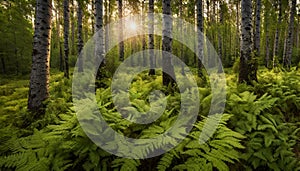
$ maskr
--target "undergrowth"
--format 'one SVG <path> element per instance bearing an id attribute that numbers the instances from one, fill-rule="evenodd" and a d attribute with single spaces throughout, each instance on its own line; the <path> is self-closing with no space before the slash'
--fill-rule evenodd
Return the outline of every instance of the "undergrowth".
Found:
<path id="1" fill-rule="evenodd" d="M 295 70 L 289 73 L 283 72 L 276 73 L 265 70 L 259 74 L 259 82 L 252 87 L 245 85 L 235 85 L 236 76 L 232 74 L 227 76 L 227 93 L 226 110 L 214 135 L 204 144 L 199 144 L 199 136 L 207 119 L 207 115 L 211 100 L 211 91 L 209 87 L 199 88 L 200 96 L 200 110 L 197 121 L 188 136 L 175 148 L 159 156 L 148 159 L 129 159 L 117 157 L 108 153 L 93 143 L 83 131 L 73 108 L 71 89 L 72 80 L 64 79 L 62 73 L 53 73 L 50 82 L 50 89 L 51 97 L 46 101 L 47 105 L 46 114 L 38 119 L 31 116 L 26 109 L 27 102 L 28 80 L 16 80 L 0 79 L 0 170 L 300 170 L 299 155 L 299 144 L 300 126 L 299 122 L 300 104 L 300 75 Z M 106 121 L 115 131 L 128 137 L 137 138 L 150 138 L 162 134 L 172 126 L 180 110 L 180 93 L 175 91 L 166 96 L 168 103 L 167 107 L 162 116 L 154 122 L 146 125 L 132 123 L 121 116 L 112 102 L 111 88 L 98 88 L 96 92 L 97 105 Z M 135 111 L 144 112 L 148 111 L 150 107 L 148 97 L 153 90 L 170 91 L 162 87 L 161 75 L 151 77 L 141 74 L 133 80 L 129 93 L 132 107 L 122 109 L 130 113 Z M 102 83 L 105 87 L 109 87 L 110 79 L 105 79 Z M 150 148 L 143 152 L 145 156 L 154 150 Z"/>

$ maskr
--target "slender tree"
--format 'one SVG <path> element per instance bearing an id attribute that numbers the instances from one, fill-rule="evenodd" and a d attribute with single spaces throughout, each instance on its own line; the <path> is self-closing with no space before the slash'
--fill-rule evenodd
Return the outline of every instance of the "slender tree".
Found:
<path id="1" fill-rule="evenodd" d="M 96 25 L 95 30 L 96 28 L 95 32 L 97 32 L 99 36 L 97 39 L 96 50 L 96 55 L 98 59 L 102 59 L 103 57 L 103 63 L 102 61 L 101 67 L 104 66 L 105 62 L 104 55 L 105 51 L 104 40 L 103 20 L 103 0 L 95 0 L 96 16 L 95 15 L 96 21 Z"/>
<path id="2" fill-rule="evenodd" d="M 279 53 L 278 54 L 279 44 L 279 34 L 281 29 L 280 28 L 282 20 L 282 4 L 281 0 L 278 0 L 277 7 L 278 5 L 278 12 L 279 10 L 277 25 L 276 29 L 274 42 L 273 57 L 273 68 L 276 67 L 276 58 L 278 57 Z"/>
<path id="3" fill-rule="evenodd" d="M 261 0 L 256 0 L 256 4 L 255 19 L 255 25 L 254 42 L 254 49 L 255 55 L 257 58 L 260 54 L 260 22 L 261 16 L 260 18 L 261 4 Z"/>
<path id="4" fill-rule="evenodd" d="M 106 29 L 105 32 L 105 52 L 109 51 L 108 50 L 109 40 L 109 31 L 108 24 L 110 23 L 109 12 L 109 3 L 111 3 L 107 0 L 104 1 L 105 11 L 105 18 L 104 16 L 105 20 Z"/>
<path id="5" fill-rule="evenodd" d="M 50 64 L 49 66 L 50 58 L 50 50 L 51 28 L 52 6 L 52 0 L 36 0 L 36 6 L 35 27 L 33 44 L 32 63 L 29 92 L 28 104 L 28 108 L 31 112 L 44 114 L 43 103 L 49 96 L 49 90 Z"/>
<path id="6" fill-rule="evenodd" d="M 223 24 L 223 10 L 224 12 L 223 5 L 223 1 L 221 1 L 223 0 L 219 1 L 219 10 L 220 8 L 219 12 L 220 10 L 219 15 L 219 22 L 218 37 L 218 48 L 219 46 L 218 54 L 220 59 L 224 58 L 223 57 L 222 52 L 223 48 L 222 50 L 223 45 L 222 40 L 223 39 L 222 36 L 222 27 L 221 27 Z"/>
<path id="7" fill-rule="evenodd" d="M 92 8 L 91 13 L 91 20 L 92 24 L 91 22 L 92 30 L 92 34 L 96 33 L 95 32 L 95 22 L 94 24 L 95 18 L 95 1 L 97 0 L 91 0 L 91 4 Z"/>
<path id="8" fill-rule="evenodd" d="M 240 0 L 236 0 L 236 41 L 237 43 L 236 46 L 237 44 L 236 48 L 236 52 L 235 56 L 238 57 L 240 54 L 240 12 L 239 14 L 240 8 Z"/>
<path id="9" fill-rule="evenodd" d="M 143 58 L 143 65 L 144 67 L 147 66 L 147 54 L 145 53 L 146 47 L 146 36 L 144 35 L 142 35 L 142 42 Z M 142 0 L 142 15 L 141 13 L 142 17 L 141 15 L 142 19 L 142 27 L 144 27 L 145 23 L 146 25 L 145 18 L 145 10 L 146 12 L 145 5 L 145 0 Z M 149 73 L 150 75 L 150 72 Z"/>
<path id="10" fill-rule="evenodd" d="M 296 10 L 296 0 L 291 0 L 290 3 L 290 18 L 288 30 L 287 42 L 285 56 L 286 57 L 283 62 L 283 65 L 287 67 L 289 69 L 291 66 L 292 55 L 293 43 L 294 25 L 295 16 Z"/>
<path id="11" fill-rule="evenodd" d="M 119 35 L 119 41 L 120 39 L 119 48 L 119 59 L 120 61 L 124 61 L 124 49 L 123 34 L 123 23 L 121 19 L 122 19 L 123 15 L 123 4 L 122 0 L 118 0 L 118 14 L 120 22 L 119 23 L 119 31 L 118 29 Z"/>
<path id="12" fill-rule="evenodd" d="M 260 55 L 260 33 L 261 13 L 261 0 L 256 0 L 255 13 L 255 19 L 254 42 L 253 46 L 254 54 L 254 58 L 251 58 L 250 63 L 249 70 L 250 68 L 250 79 L 256 81 L 257 81 L 257 72 L 256 72 L 258 67 L 257 60 L 257 59 Z"/>
<path id="13" fill-rule="evenodd" d="M 83 6 L 82 1 L 78 1 L 77 4 L 78 2 L 77 17 L 77 24 L 78 30 L 77 28 L 78 34 L 77 32 L 78 38 L 78 45 L 77 43 L 78 49 L 78 58 L 79 56 L 78 62 L 79 60 L 78 67 L 78 72 L 83 72 L 83 66 L 81 56 L 80 54 L 83 48 L 83 38 L 82 27 L 83 29 L 82 22 L 83 15 L 82 4 Z"/>
<path id="14" fill-rule="evenodd" d="M 71 52 L 69 52 L 73 55 L 75 55 L 76 51 L 75 50 L 76 43 L 75 42 L 75 24 L 74 9 L 75 9 L 74 0 L 71 0 L 70 3 L 71 3 L 70 12 L 71 29 Z"/>
<path id="15" fill-rule="evenodd" d="M 61 41 L 61 30 L 60 32 L 61 26 L 60 28 L 61 24 L 61 10 L 60 5 L 61 7 L 60 2 L 61 4 L 60 0 L 58 0 L 56 6 L 56 22 L 57 36 L 56 34 L 58 42 L 59 54 L 60 67 L 60 71 L 64 72 L 64 62 L 62 50 Z"/>
<path id="16" fill-rule="evenodd" d="M 247 82 L 245 83 L 250 84 L 251 84 L 251 72 L 255 72 L 257 71 L 252 71 L 250 70 L 254 68 L 253 65 L 254 65 L 252 59 L 252 46 L 253 42 L 252 41 L 252 1 L 250 0 L 242 0 L 241 3 L 241 13 L 242 17 L 241 22 L 241 51 L 240 64 L 239 79 L 239 83 Z"/>
<path id="17" fill-rule="evenodd" d="M 65 65 L 64 69 L 65 67 L 64 76 L 67 78 L 69 78 L 69 0 L 64 0 L 64 53 L 65 61 L 64 59 Z"/>
<path id="18" fill-rule="evenodd" d="M 168 52 L 172 53 L 172 29 L 173 20 L 171 16 L 172 15 L 171 6 L 171 0 L 163 0 L 163 5 L 162 7 L 164 16 L 163 17 L 163 28 L 162 45 L 162 49 L 164 52 Z M 162 58 L 162 62 L 163 78 L 163 85 L 168 86 L 169 84 L 174 85 L 175 83 L 175 76 L 174 69 L 172 63 L 172 59 L 170 54 L 164 54 Z"/>
<path id="19" fill-rule="evenodd" d="M 199 77 L 203 77 L 202 70 L 203 65 L 202 64 L 203 59 L 204 61 L 203 52 L 203 35 L 202 37 L 203 30 L 203 15 L 202 4 L 203 4 L 202 0 L 198 0 L 196 1 L 197 15 L 197 33 L 198 31 L 197 38 L 197 44 L 198 62 L 198 75 Z M 201 31 L 202 33 L 200 33 Z"/>
<path id="20" fill-rule="evenodd" d="M 270 3 L 267 1 L 264 6 L 265 6 L 264 19 L 265 20 L 264 23 L 265 40 L 265 67 L 270 68 L 270 34 L 269 36 L 270 32 L 269 28 L 270 20 L 270 12 L 269 14 L 270 8 Z"/>
<path id="21" fill-rule="evenodd" d="M 150 67 L 153 68 L 155 67 L 155 58 L 154 54 L 155 55 L 153 51 L 151 50 L 154 49 L 154 0 L 149 0 L 149 9 L 148 13 L 149 23 L 148 25 L 149 29 L 149 49 L 150 49 L 149 53 L 150 63 Z M 149 74 L 150 75 L 155 75 L 155 69 L 150 69 Z"/>
<path id="22" fill-rule="evenodd" d="M 179 15 L 180 19 L 183 19 L 183 4 L 182 0 L 179 0 L 179 5 L 178 3 L 179 9 Z M 179 55 L 181 60 L 185 62 L 186 62 L 184 58 L 184 47 L 182 43 L 180 43 L 180 51 Z M 182 20 L 180 20 L 179 26 L 179 30 L 180 36 L 183 36 L 183 33 L 184 29 L 183 31 L 184 28 Z M 185 75 L 184 65 L 182 65 L 181 68 L 181 74 L 184 75 Z"/>

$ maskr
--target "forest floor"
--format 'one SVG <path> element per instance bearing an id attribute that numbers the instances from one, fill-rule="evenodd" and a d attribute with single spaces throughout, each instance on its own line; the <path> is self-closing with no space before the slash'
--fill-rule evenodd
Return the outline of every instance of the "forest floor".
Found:
<path id="1" fill-rule="evenodd" d="M 224 119 L 214 137 L 208 143 L 210 150 L 206 151 L 204 147 L 199 145 L 190 145 L 194 140 L 193 135 L 185 140 L 185 148 L 180 145 L 173 150 L 172 159 L 166 163 L 166 156 L 172 153 L 167 153 L 152 160 L 148 159 L 152 166 L 147 169 L 152 171 L 152 167 L 164 170 L 171 168 L 180 170 L 190 167 L 201 167 L 190 165 L 189 157 L 193 160 L 198 156 L 208 158 L 206 163 L 211 163 L 211 168 L 217 168 L 221 170 L 235 170 L 243 168 L 257 169 L 294 170 L 300 169 L 300 72 L 293 70 L 289 72 L 277 72 L 261 69 L 258 75 L 259 82 L 251 86 L 243 85 L 237 85 L 237 75 L 228 70 L 227 76 L 227 98 Z M 29 76 L 0 77 L 0 168 L 16 168 L 20 170 L 39 166 L 56 170 L 101 168 L 116 168 L 129 167 L 143 168 L 145 163 L 143 160 L 130 160 L 114 157 L 100 150 L 85 136 L 81 129 L 74 111 L 72 100 L 72 80 L 65 79 L 60 71 L 52 71 L 50 82 L 50 98 L 45 102 L 47 106 L 45 116 L 34 116 L 26 110 L 28 94 Z M 104 111 L 104 116 L 113 128 L 131 137 L 152 137 L 171 127 L 169 120 L 179 110 L 180 106 L 177 102 L 181 97 L 175 93 L 171 100 L 175 106 L 167 108 L 168 117 L 145 127 L 123 121 L 112 106 L 109 88 L 101 88 L 96 91 L 97 100 L 100 110 Z M 160 74 L 151 81 L 143 82 L 145 75 L 141 75 L 141 79 L 137 79 L 132 84 L 136 97 L 131 98 L 138 110 L 147 110 L 148 106 L 146 102 L 140 102 L 146 98 L 142 91 L 151 92 L 152 90 L 161 88 Z M 201 87 L 200 92 L 201 102 L 198 122 L 193 129 L 191 134 L 200 134 L 202 122 L 200 118 L 205 118 L 211 98 L 210 87 Z M 60 142 L 60 150 L 68 148 L 67 155 L 53 149 Z M 213 144 L 214 140 L 219 140 L 224 144 L 229 141 L 231 142 L 226 146 Z M 224 154 L 223 148 L 232 150 L 232 155 Z M 203 151 L 195 156 L 197 149 L 203 149 Z M 228 134 L 232 135 L 230 139 L 223 138 Z M 103 83 L 109 86 L 109 79 Z M 213 150 L 217 150 L 217 156 L 214 155 Z M 169 125 L 163 127 L 167 120 Z M 31 152 L 37 153 L 32 157 Z M 107 109 L 100 108 L 105 105 Z M 30 157 L 36 159 L 31 161 Z M 96 157 L 98 153 L 100 157 Z"/>

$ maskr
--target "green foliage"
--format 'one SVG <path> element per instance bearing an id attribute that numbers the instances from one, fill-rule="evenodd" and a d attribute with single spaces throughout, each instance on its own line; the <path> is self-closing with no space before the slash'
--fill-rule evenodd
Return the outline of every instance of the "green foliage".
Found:
<path id="1" fill-rule="evenodd" d="M 257 170 L 261 169 L 270 170 L 299 170 L 299 144 L 300 126 L 298 122 L 299 100 L 299 74 L 295 72 L 283 73 L 264 72 L 259 74 L 259 82 L 253 86 L 241 85 L 237 86 L 234 82 L 235 76 L 229 75 L 228 92 L 226 106 L 226 113 L 222 117 L 221 121 L 212 137 L 205 143 L 201 144 L 199 138 L 202 133 L 204 125 L 207 121 L 207 115 L 211 100 L 211 88 L 203 87 L 198 89 L 200 93 L 200 111 L 198 119 L 189 135 L 178 145 L 173 149 L 160 156 L 144 160 L 120 158 L 110 154 L 100 148 L 89 139 L 81 128 L 72 106 L 71 89 L 71 80 L 63 79 L 63 73 L 53 71 L 50 83 L 51 98 L 47 101 L 46 114 L 41 118 L 35 118 L 26 111 L 26 105 L 28 81 L 1 79 L 0 83 L 2 96 L 0 98 L 1 123 L 0 134 L 0 170 L 155 170 Z M 178 116 L 180 109 L 180 97 L 189 96 L 194 93 L 187 91 L 181 94 L 175 91 L 166 96 L 167 104 L 166 109 L 159 119 L 152 123 L 144 125 L 130 122 L 122 117 L 112 102 L 111 88 L 101 88 L 96 90 L 96 99 L 99 110 L 109 126 L 119 133 L 131 138 L 152 138 L 163 133 L 172 127 Z M 157 76 L 149 77 L 146 72 L 136 76 L 131 84 L 129 95 L 131 107 L 121 108 L 131 114 L 135 112 L 146 112 L 150 110 L 149 95 L 153 90 L 170 91 L 162 86 L 161 75 L 159 71 Z M 161 149 L 162 145 L 176 143 L 169 139 L 163 139 L 161 143 L 155 144 L 143 151 L 132 151 L 138 155 L 146 156 L 156 149 Z M 92 112 L 90 106 L 91 100 L 87 98 L 81 112 L 86 113 Z M 180 127 L 174 138 L 181 138 L 180 132 L 186 128 Z M 104 85 L 110 85 L 111 79 L 104 79 Z M 82 120 L 90 120 L 92 115 L 86 115 Z M 154 102 L 153 106 L 161 104 L 161 99 Z M 112 149 L 120 148 L 111 145 Z M 107 141 L 114 141 L 113 137 Z M 141 115 L 136 117 L 146 117 Z M 212 125 L 208 125 L 210 130 Z"/>
<path id="2" fill-rule="evenodd" d="M 144 161 L 127 159 L 114 156 L 104 151 L 95 145 L 85 134 L 82 129 L 72 108 L 70 87 L 71 81 L 63 78 L 63 73 L 53 73 L 50 83 L 52 97 L 47 102 L 47 108 L 45 116 L 37 120 L 27 119 L 29 124 L 23 129 L 24 124 L 4 127 L 0 129 L 1 135 L 0 151 L 1 157 L 0 168 L 4 169 L 21 170 L 105 170 L 113 169 L 122 170 L 139 170 L 144 167 Z M 158 156 L 156 162 L 150 159 L 144 160 L 150 162 L 152 167 L 162 170 L 166 170 L 170 168 L 182 168 L 194 159 L 201 160 L 204 156 L 209 158 L 203 162 L 208 162 L 211 168 L 217 168 L 224 169 L 228 168 L 227 162 L 238 161 L 239 158 L 237 149 L 242 148 L 239 142 L 243 136 L 230 130 L 225 125 L 230 116 L 225 116 L 215 135 L 209 142 L 209 144 L 200 145 L 198 139 L 205 120 L 197 123 L 190 135 L 179 146 L 162 156 Z M 129 137 L 140 138 L 149 138 L 157 136 L 169 129 L 177 118 L 177 115 L 180 110 L 180 97 L 191 92 L 186 92 L 182 94 L 175 92 L 171 95 L 167 96 L 168 105 L 165 111 L 157 121 L 147 125 L 143 125 L 135 124 L 123 119 L 112 104 L 111 92 L 109 88 L 105 89 L 97 89 L 96 96 L 99 109 L 107 122 L 116 131 Z M 150 107 L 147 99 L 150 92 L 156 89 L 166 90 L 162 87 L 161 76 L 153 77 L 149 77 L 142 74 L 134 79 L 129 92 L 132 108 L 126 108 L 126 110 L 148 111 Z M 163 140 L 163 143 L 159 143 L 141 152 L 137 152 L 145 156 L 156 148 L 160 148 L 164 144 L 175 143 L 168 140 Z M 210 90 L 205 88 L 201 88 L 202 99 L 209 96 Z M 18 95 L 19 98 L 25 98 L 26 91 L 20 91 L 22 95 Z M 30 113 L 25 113 L 22 118 L 30 118 Z M 231 154 L 222 154 L 227 150 L 231 151 Z M 84 107 L 85 112 L 90 112 L 88 107 Z M 223 158 L 218 158 L 216 154 L 221 154 Z M 14 93 L 6 98 L 15 97 Z M 15 104 L 13 103 L 8 103 L 7 107 Z M 205 103 L 209 104 L 211 100 L 206 100 Z M 199 168 L 195 164 L 191 167 Z M 198 157 L 197 150 L 201 151 Z M 12 136 L 10 130 L 14 131 Z M 87 101 L 86 105 L 91 103 Z M 10 92 L 10 88 L 6 91 Z"/>
<path id="3" fill-rule="evenodd" d="M 248 87 L 244 85 L 239 86 L 237 90 L 231 91 L 227 103 L 227 112 L 234 114 L 233 118 L 230 126 L 247 137 L 247 141 L 243 142 L 246 147 L 243 156 L 245 163 L 243 166 L 249 169 L 266 169 L 268 168 L 274 170 L 300 170 L 300 163 L 293 150 L 297 147 L 297 143 L 299 140 L 299 123 L 289 123 L 285 121 L 285 118 L 290 116 L 291 112 L 286 110 L 290 110 L 289 107 L 285 107 L 285 105 L 289 105 L 287 100 L 293 95 L 288 92 L 295 88 L 293 85 L 285 86 L 281 85 L 292 82 L 298 85 L 299 81 L 294 82 L 292 77 L 288 78 L 275 79 L 269 75 L 263 79 L 265 79 L 263 83 L 258 84 L 253 87 Z M 262 95 L 259 97 L 253 93 L 250 93 L 247 89 L 254 91 L 258 91 L 257 93 Z M 269 83 L 270 79 L 274 79 L 273 85 Z M 297 106 L 292 110 L 299 110 L 298 106 Z M 288 120 L 296 121 L 295 119 L 291 118 Z M 270 93 L 272 95 L 268 95 L 266 92 Z M 298 102 L 296 98 L 294 103 Z M 264 91 L 266 94 L 262 94 Z"/>
<path id="4" fill-rule="evenodd" d="M 15 1 L 10 0 L 6 1 L 1 1 L 0 4 L 0 35 L 1 39 L 0 46 L 0 59 L 3 59 L 4 65 L 1 60 L 0 68 L 1 74 L 25 74 L 29 73 L 30 69 L 32 44 L 33 31 L 31 22 L 28 16 L 32 16 L 32 11 L 33 5 L 32 1 Z"/>
<path id="5" fill-rule="evenodd" d="M 193 130 L 188 138 L 181 144 L 175 149 L 178 155 L 170 155 L 169 153 L 165 154 L 159 168 L 164 168 L 161 166 L 170 167 L 168 166 L 173 156 L 180 156 L 181 159 L 183 159 L 183 163 L 179 164 L 179 166 L 177 162 L 173 168 L 175 170 L 213 170 L 213 168 L 220 170 L 229 170 L 228 163 L 233 163 L 239 161 L 240 155 L 238 149 L 242 149 L 244 148 L 240 142 L 245 137 L 238 133 L 233 131 L 226 127 L 227 122 L 231 116 L 231 115 L 224 114 L 220 123 L 215 133 L 207 143 L 200 144 L 199 138 L 203 128 L 206 119 L 196 123 L 195 125 L 196 129 Z M 182 163 L 182 160 L 178 161 Z"/>

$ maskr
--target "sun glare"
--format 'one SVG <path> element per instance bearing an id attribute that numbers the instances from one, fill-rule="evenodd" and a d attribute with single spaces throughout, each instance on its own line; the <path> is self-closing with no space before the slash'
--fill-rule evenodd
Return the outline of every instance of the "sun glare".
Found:
<path id="1" fill-rule="evenodd" d="M 135 31 L 137 30 L 137 26 L 135 22 L 134 21 L 130 21 L 129 24 L 129 26 L 130 30 Z"/>

